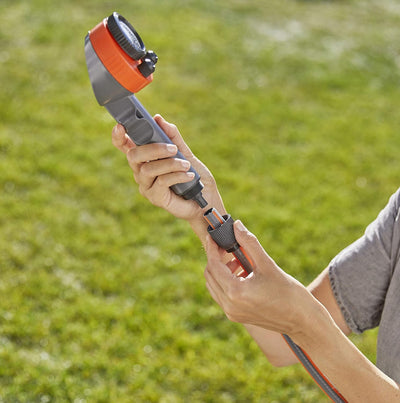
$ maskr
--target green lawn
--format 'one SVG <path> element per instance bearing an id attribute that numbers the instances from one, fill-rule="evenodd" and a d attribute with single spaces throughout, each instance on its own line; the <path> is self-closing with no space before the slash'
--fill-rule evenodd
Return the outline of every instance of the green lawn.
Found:
<path id="1" fill-rule="evenodd" d="M 359 237 L 399 185 L 398 171 L 400 108 L 400 6 L 396 0 L 345 1 L 233 0 L 222 2 L 207 0 L 86 1 L 2 0 L 0 4 L 0 293 L 0 402 L 285 402 L 317 402 L 328 401 L 301 367 L 273 369 L 240 325 L 229 322 L 207 293 L 203 276 L 205 255 L 188 225 L 153 207 L 139 194 L 124 157 L 112 147 L 110 133 L 114 121 L 96 104 L 87 75 L 83 46 L 85 33 L 113 11 L 119 11 L 135 26 L 148 46 L 160 56 L 154 82 L 137 96 L 152 114 L 157 112 L 177 124 L 192 149 L 213 171 L 230 214 L 242 220 L 259 238 L 267 250 L 283 268 L 307 285 L 343 247 Z M 353 339 L 370 360 L 375 360 L 376 330 Z"/>

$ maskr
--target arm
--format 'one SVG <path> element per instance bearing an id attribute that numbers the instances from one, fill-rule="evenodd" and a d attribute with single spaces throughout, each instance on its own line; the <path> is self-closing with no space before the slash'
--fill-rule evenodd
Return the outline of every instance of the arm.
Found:
<path id="1" fill-rule="evenodd" d="M 299 362 L 280 334 L 263 328 L 252 325 L 244 324 L 244 326 L 263 352 L 271 364 L 277 367 L 288 366 Z M 351 332 L 346 323 L 334 296 L 330 284 L 328 274 L 328 269 L 325 269 L 307 288 L 316 299 L 327 309 L 335 323 L 336 323 L 345 335 L 349 335 Z"/>
<path id="2" fill-rule="evenodd" d="M 238 279 L 230 273 L 236 263 L 232 261 L 225 265 L 222 260 L 223 254 L 211 240 L 207 241 L 208 264 L 205 273 L 208 288 L 213 298 L 223 309 L 230 320 L 255 326 L 275 332 L 288 334 L 298 345 L 304 349 L 319 368 L 333 383 L 349 402 L 369 402 L 386 401 L 395 402 L 400 401 L 400 390 L 398 385 L 375 366 L 351 343 L 327 310 L 309 290 L 279 268 L 263 249 L 255 237 L 248 232 L 238 221 L 235 225 L 235 233 L 239 242 L 253 258 L 255 269 L 253 275 L 246 279 Z M 310 287 L 318 297 L 321 293 L 326 285 L 326 271 Z M 339 325 L 344 324 L 339 320 Z"/>

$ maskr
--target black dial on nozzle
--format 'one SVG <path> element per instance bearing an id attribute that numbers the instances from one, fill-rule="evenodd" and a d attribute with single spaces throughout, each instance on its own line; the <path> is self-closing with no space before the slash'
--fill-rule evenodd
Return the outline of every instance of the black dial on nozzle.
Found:
<path id="1" fill-rule="evenodd" d="M 135 60 L 139 60 L 146 55 L 146 51 L 145 46 L 142 40 L 139 35 L 130 23 L 123 17 L 116 12 L 115 12 L 107 18 L 107 26 L 110 32 L 113 37 L 121 47 L 131 58 Z"/>
<path id="2" fill-rule="evenodd" d="M 157 63 L 158 59 L 157 55 L 152 51 L 150 49 L 142 59 L 142 62 L 138 67 L 139 70 L 145 78 L 151 75 L 155 70 L 155 64 Z"/>

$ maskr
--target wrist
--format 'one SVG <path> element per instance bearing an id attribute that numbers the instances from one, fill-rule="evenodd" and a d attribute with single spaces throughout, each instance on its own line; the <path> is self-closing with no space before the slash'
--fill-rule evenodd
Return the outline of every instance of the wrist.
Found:
<path id="1" fill-rule="evenodd" d="M 207 232 L 207 224 L 203 216 L 203 210 L 199 209 L 199 213 L 194 216 L 189 220 L 188 221 L 193 230 L 196 234 L 196 235 L 200 237 L 203 233 Z"/>

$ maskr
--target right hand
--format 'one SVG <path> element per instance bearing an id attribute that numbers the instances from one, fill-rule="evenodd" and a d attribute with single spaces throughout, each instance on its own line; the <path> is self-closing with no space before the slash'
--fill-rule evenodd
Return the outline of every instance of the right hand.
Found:
<path id="1" fill-rule="evenodd" d="M 173 192 L 169 187 L 177 183 L 189 182 L 193 178 L 188 171 L 191 165 L 199 174 L 204 185 L 203 196 L 208 202 L 210 207 L 215 207 L 223 214 L 225 210 L 214 179 L 211 173 L 204 164 L 195 157 L 184 141 L 176 126 L 165 121 L 159 114 L 154 117 L 156 122 L 172 141 L 174 145 L 161 144 L 161 143 L 136 146 L 126 133 L 125 128 L 119 124 L 114 127 L 112 133 L 112 142 L 115 147 L 126 154 L 129 165 L 133 172 L 135 181 L 139 184 L 139 192 L 154 205 L 162 208 L 179 218 L 189 221 L 193 226 L 198 222 L 204 223 L 203 213 L 195 201 L 184 199 Z M 188 162 L 177 158 L 172 158 L 176 153 L 178 148 Z"/>
<path id="2" fill-rule="evenodd" d="M 208 263 L 205 271 L 206 285 L 213 299 L 221 306 L 228 318 L 232 321 L 255 326 L 279 333 L 284 333 L 297 338 L 305 334 L 312 335 L 312 326 L 306 326 L 314 317 L 318 317 L 315 313 L 320 312 L 321 306 L 311 294 L 301 283 L 281 269 L 267 253 L 254 235 L 247 230 L 240 221 L 236 221 L 234 225 L 235 236 L 238 242 L 250 256 L 253 262 L 253 271 L 251 275 L 245 278 L 238 277 L 234 274 L 240 265 L 234 258 L 226 264 L 225 259 L 225 252 L 208 235 L 206 245 Z"/>

